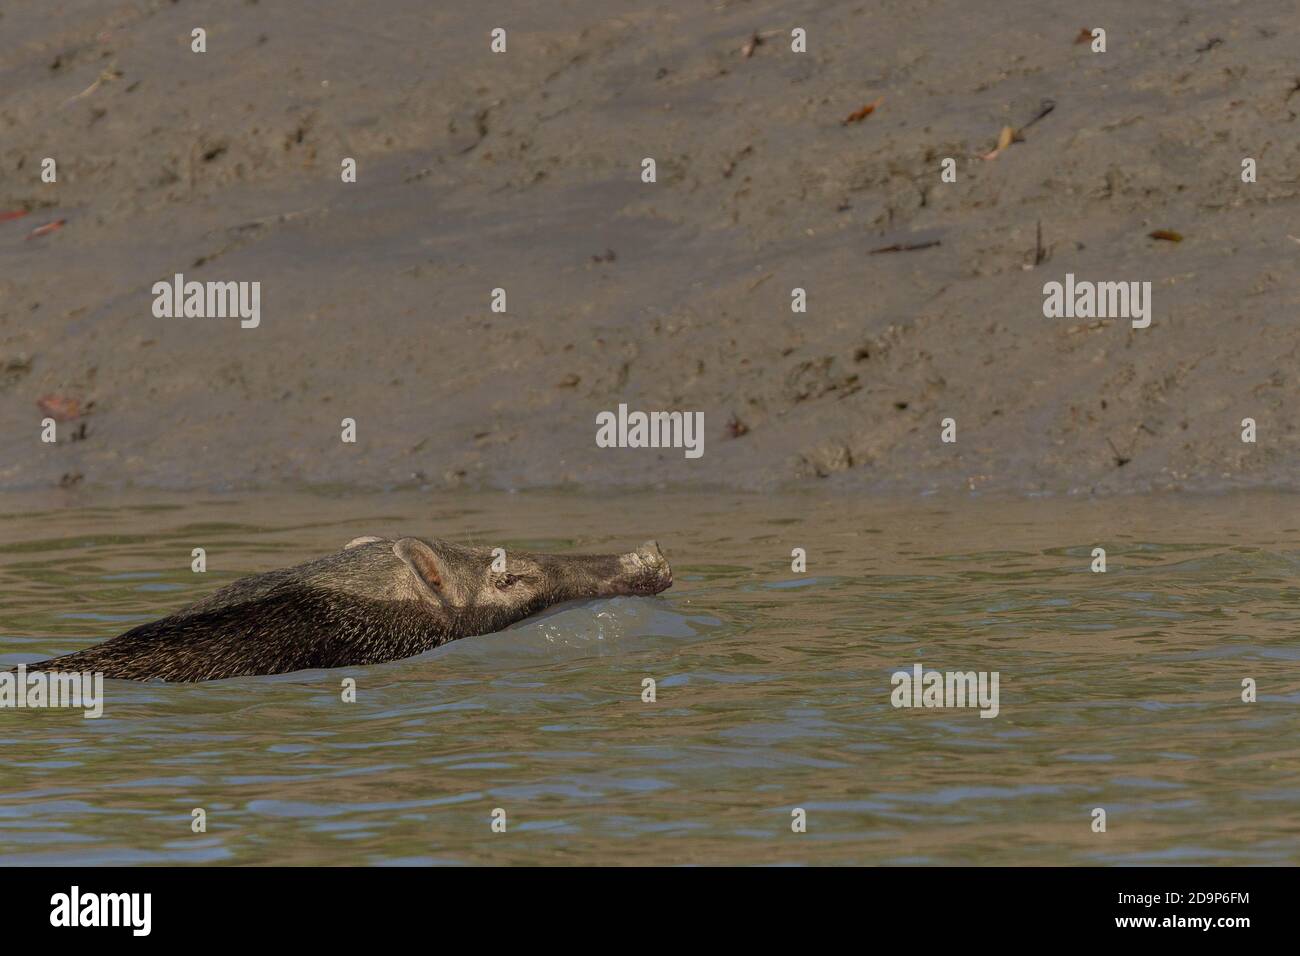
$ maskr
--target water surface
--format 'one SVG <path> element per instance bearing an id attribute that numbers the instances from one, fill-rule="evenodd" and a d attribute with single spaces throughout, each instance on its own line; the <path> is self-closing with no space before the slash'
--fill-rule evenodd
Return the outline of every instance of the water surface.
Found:
<path id="1" fill-rule="evenodd" d="M 90 721 L 71 711 L 0 710 L 0 863 L 480 864 L 484 863 L 1247 864 L 1300 862 L 1299 520 L 1295 497 L 1263 495 L 1072 500 L 877 500 L 846 495 L 266 495 L 195 498 L 95 494 L 6 495 L 0 506 L 0 664 L 31 662 L 79 648 L 177 608 L 244 574 L 303 561 L 363 534 L 412 534 L 534 550 L 626 550 L 653 535 L 673 562 L 676 585 L 662 596 L 570 604 L 496 635 L 471 638 L 396 664 L 186 685 L 106 682 L 105 716 Z M 889 675 L 918 663 L 933 669 L 1000 673 L 1000 712 L 894 709 Z M 189 570 L 194 547 L 207 549 L 207 574 Z M 190 832 L 193 808 L 207 810 L 207 833 Z M 1107 549 L 1107 573 L 1089 571 L 1096 546 Z M 807 549 L 807 573 L 790 570 L 794 547 Z M 341 701 L 343 678 L 356 678 L 358 702 Z M 792 809 L 807 812 L 807 833 L 791 832 Z M 1258 683 L 1258 702 L 1241 702 L 1243 679 Z M 1095 807 L 1107 810 L 1107 833 L 1092 832 Z M 656 681 L 657 702 L 642 702 L 643 679 Z M 506 811 L 506 833 L 490 830 L 495 808 Z"/>

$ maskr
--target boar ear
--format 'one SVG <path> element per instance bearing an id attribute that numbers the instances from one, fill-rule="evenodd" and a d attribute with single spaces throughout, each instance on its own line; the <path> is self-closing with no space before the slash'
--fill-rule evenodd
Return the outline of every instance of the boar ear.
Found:
<path id="1" fill-rule="evenodd" d="M 412 537 L 404 537 L 393 544 L 393 553 L 403 561 L 430 590 L 436 594 L 440 594 L 444 591 L 445 577 L 442 562 L 426 542 Z"/>
<path id="2" fill-rule="evenodd" d="M 344 546 L 344 550 L 350 550 L 363 545 L 383 541 L 381 537 L 367 535 L 355 538 L 350 541 Z"/>

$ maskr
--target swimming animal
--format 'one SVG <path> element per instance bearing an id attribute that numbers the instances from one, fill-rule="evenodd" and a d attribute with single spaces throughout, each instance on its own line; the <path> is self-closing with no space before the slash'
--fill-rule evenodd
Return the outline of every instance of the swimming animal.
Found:
<path id="1" fill-rule="evenodd" d="M 555 604 L 569 600 L 620 595 L 654 595 L 672 586 L 671 567 L 654 540 L 627 554 L 567 555 L 497 551 L 411 537 L 392 539 L 369 536 L 354 539 L 342 550 L 299 566 L 243 577 L 179 612 L 135 628 L 88 649 L 27 666 L 28 670 L 101 672 L 107 678 L 187 682 L 387 662 L 413 656 L 453 640 L 497 631 Z"/>

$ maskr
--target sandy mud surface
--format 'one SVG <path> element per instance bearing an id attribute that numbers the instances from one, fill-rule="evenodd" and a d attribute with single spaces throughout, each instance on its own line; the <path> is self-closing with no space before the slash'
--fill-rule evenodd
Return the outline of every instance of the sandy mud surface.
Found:
<path id="1" fill-rule="evenodd" d="M 748 2 L 426 4 L 415 0 L 340 0 L 326 4 L 69 0 L 4 5 L 0 22 L 0 487 L 115 486 L 218 488 L 319 484 L 448 487 L 838 484 L 912 492 L 934 488 L 1050 492 L 1297 485 L 1300 216 L 1300 26 L 1293 1 L 1057 4 L 955 0 L 832 3 Z M 705 452 L 596 448 L 595 416 L 619 405 L 704 412 Z M 242 330 L 237 319 L 154 317 L 152 284 L 180 272 L 188 279 L 261 282 L 261 326 Z M 1043 285 L 1069 274 L 1093 281 L 1151 281 L 1152 323 L 1043 317 Z M 1106 28 L 1107 52 L 1076 42 L 1083 27 Z M 62 419 L 56 444 L 39 441 L 46 415 Z M 489 51 L 490 30 L 508 29 L 508 53 Z M 792 28 L 807 30 L 808 53 L 790 52 Z M 357 159 L 358 182 L 340 182 L 342 158 Z M 988 161 L 1004 126 L 1021 137 Z M 207 29 L 207 53 L 190 52 L 193 27 Z M 340 442 L 341 419 L 357 420 L 357 443 Z M 57 159 L 58 182 L 41 182 L 42 158 Z M 656 158 L 658 182 L 641 182 L 642 158 Z M 943 158 L 956 159 L 957 183 L 939 181 Z M 957 443 L 939 441 L 943 418 L 956 419 Z M 495 287 L 507 289 L 507 313 L 488 308 Z M 807 289 L 807 313 L 791 312 L 793 288 Z M 1240 181 L 1244 157 L 1257 160 L 1258 182 Z M 1240 440 L 1245 417 L 1257 421 L 1258 443 Z"/>

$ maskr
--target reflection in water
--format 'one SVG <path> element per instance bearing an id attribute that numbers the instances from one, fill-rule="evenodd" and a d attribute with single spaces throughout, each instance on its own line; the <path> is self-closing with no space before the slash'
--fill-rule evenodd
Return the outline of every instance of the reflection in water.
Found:
<path id="1" fill-rule="evenodd" d="M 569 604 L 495 635 L 468 639 L 396 664 L 189 685 L 106 683 L 105 716 L 96 722 L 73 712 L 0 710 L 0 862 L 203 863 L 1271 863 L 1300 861 L 1296 806 L 1300 794 L 1299 535 L 1294 499 L 1282 496 L 995 502 L 979 500 L 868 501 L 842 496 L 302 495 L 79 506 L 75 498 L 7 496 L 0 519 L 0 664 L 17 664 L 67 652 L 182 606 L 239 575 L 316 557 L 360 534 L 412 534 L 534 550 L 621 550 L 656 536 L 673 562 L 676 585 L 664 595 Z M 891 708 L 891 673 L 913 667 L 1000 673 L 1000 713 Z M 207 549 L 208 574 L 190 572 L 192 548 Z M 808 550 L 808 573 L 790 571 L 793 547 Z M 1095 546 L 1107 548 L 1107 573 L 1089 571 Z M 208 833 L 191 833 L 193 808 L 207 810 Z M 340 700 L 342 678 L 357 679 L 357 703 Z M 807 833 L 791 833 L 792 808 L 807 811 Z M 495 807 L 507 811 L 507 834 L 490 832 Z M 1107 833 L 1091 832 L 1093 808 L 1107 810 Z M 1258 703 L 1241 702 L 1243 679 L 1258 683 Z M 656 680 L 656 703 L 642 702 L 644 678 Z"/>

